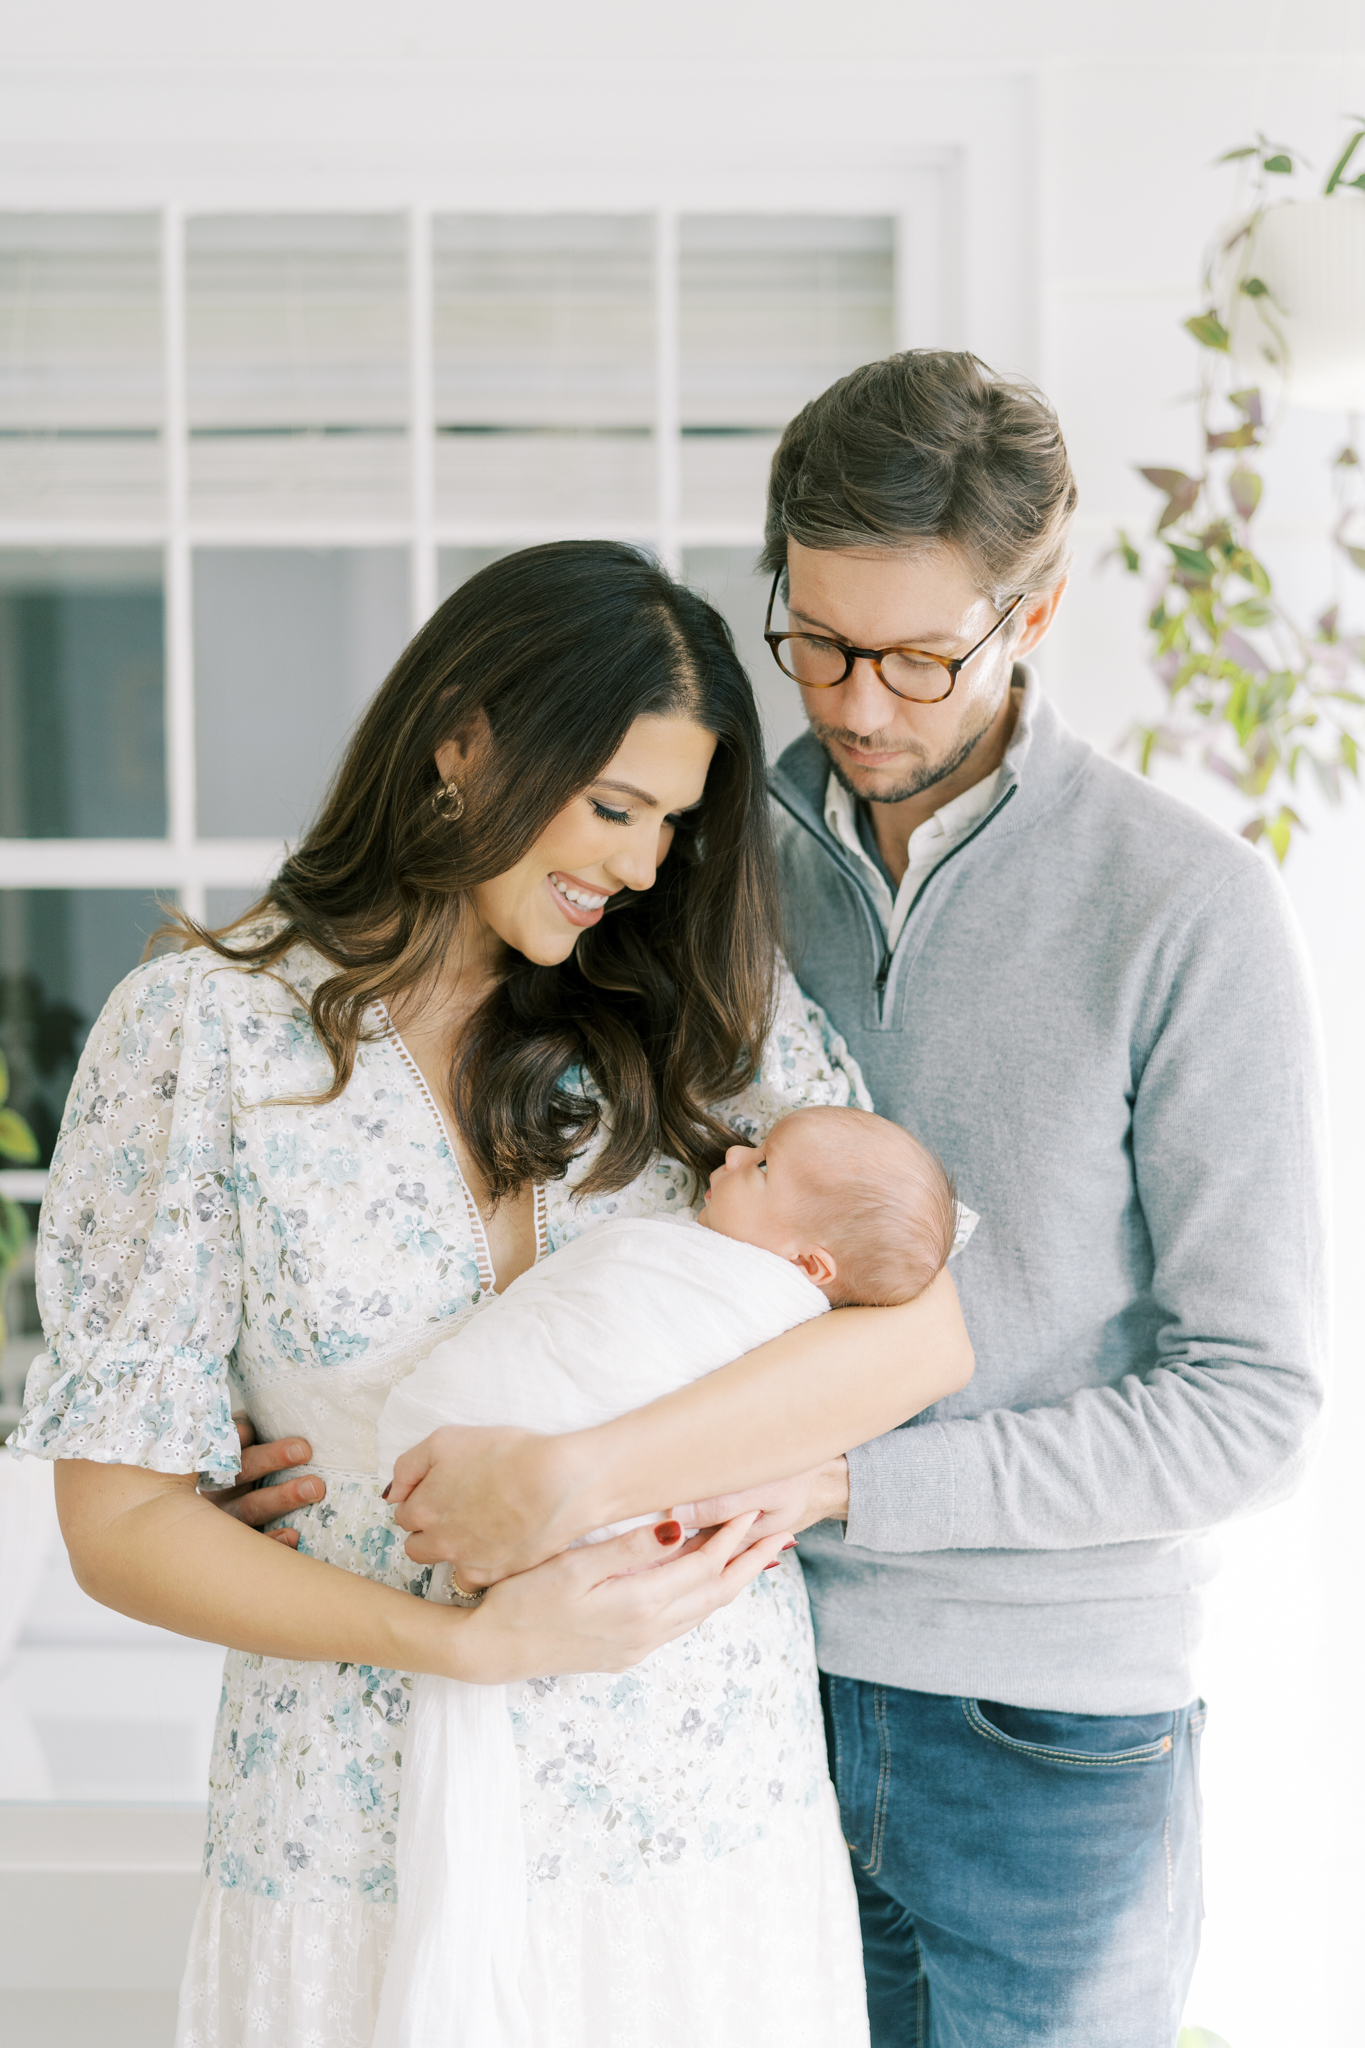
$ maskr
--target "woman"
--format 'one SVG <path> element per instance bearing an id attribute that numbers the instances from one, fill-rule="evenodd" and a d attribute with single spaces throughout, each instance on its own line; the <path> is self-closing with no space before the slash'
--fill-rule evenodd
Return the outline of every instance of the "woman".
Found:
<path id="1" fill-rule="evenodd" d="M 692 1203 L 733 1128 L 761 1129 L 798 1101 L 850 1100 L 861 1084 L 789 979 L 777 983 L 759 733 L 750 691 L 717 615 L 628 548 L 568 543 L 503 560 L 466 584 L 417 635 L 363 719 L 320 818 L 250 921 L 130 975 L 95 1026 L 65 1119 L 44 1219 L 43 1296 L 52 1354 L 33 1388 L 17 1447 L 56 1458 L 63 1527 L 80 1582 L 108 1605 L 230 1647 L 213 1766 L 207 1877 L 182 1999 L 182 2048 L 363 2048 L 371 2032 L 394 1894 L 394 1830 L 410 1673 L 519 1681 L 532 1883 L 570 1903 L 541 1917 L 530 1995 L 538 2042 L 664 2042 L 705 2015 L 714 2041 L 857 2041 L 859 2022 L 831 1958 L 857 1956 L 832 1808 L 822 1802 L 808 1617 L 794 1567 L 764 1576 L 786 1539 L 737 1519 L 688 1556 L 647 1529 L 521 1572 L 466 1609 L 429 1604 L 373 1479 L 373 1426 L 399 1357 L 561 1242 L 609 1215 Z M 961 1382 L 970 1361 L 949 1286 L 904 1309 L 836 1311 L 721 1373 L 693 1412 L 727 1453 L 670 1485 L 679 1414 L 635 1422 L 632 1484 L 650 1505 L 750 1477 L 799 1471 L 898 1421 Z M 743 1621 L 649 1693 L 634 1673 L 605 1691 L 617 1748 L 638 1783 L 703 1706 L 725 1749 L 711 1795 L 690 1776 L 688 1832 L 604 1794 L 587 1758 L 570 1784 L 556 1740 L 554 1674 L 623 1671 L 743 1595 Z M 259 1434 L 311 1438 L 323 1503 L 294 1517 L 301 1555 L 260 1539 L 196 1494 L 195 1473 L 231 1478 L 238 1465 L 229 1365 Z M 665 1987 L 648 1880 L 676 1864 L 702 1951 Z M 796 1826 L 757 1802 L 756 1768 L 778 1729 L 804 1803 Z M 629 1888 L 638 1908 L 631 1938 L 599 1910 L 606 1890 Z M 784 1413 L 753 1419 L 754 1374 L 779 1374 Z M 747 1875 L 769 1842 L 786 1858 L 784 1884 L 753 1887 Z M 789 1851 L 816 1864 L 796 1883 Z M 731 1686 L 736 1658 L 759 1676 Z"/>

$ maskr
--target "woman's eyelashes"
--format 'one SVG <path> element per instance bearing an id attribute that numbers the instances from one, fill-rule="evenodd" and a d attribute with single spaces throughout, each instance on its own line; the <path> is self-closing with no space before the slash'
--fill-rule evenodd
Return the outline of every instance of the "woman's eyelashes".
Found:
<path id="1" fill-rule="evenodd" d="M 591 806 L 598 817 L 604 820 L 623 826 L 630 823 L 630 815 L 628 811 L 621 811 L 610 808 L 596 799 L 590 799 Z"/>

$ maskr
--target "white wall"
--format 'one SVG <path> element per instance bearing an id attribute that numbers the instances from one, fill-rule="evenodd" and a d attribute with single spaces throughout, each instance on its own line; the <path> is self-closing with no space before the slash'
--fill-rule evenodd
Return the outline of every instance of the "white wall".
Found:
<path id="1" fill-rule="evenodd" d="M 1156 701 L 1139 659 L 1137 587 L 1093 566 L 1116 519 L 1144 527 L 1152 504 L 1131 466 L 1192 455 L 1191 417 L 1176 402 L 1193 382 L 1193 351 L 1178 323 L 1194 306 L 1202 243 L 1232 203 L 1231 178 L 1209 162 L 1259 126 L 1324 163 L 1347 109 L 1365 107 L 1365 17 L 1356 0 L 1246 0 L 1236 12 L 1198 0 L 1150 0 L 1139 10 L 1065 0 L 952 9 L 894 0 L 591 0 L 484 7 L 325 0 L 240 0 L 229 10 L 175 0 L 53 0 L 7 23 L 7 70 L 0 82 L 0 177 L 7 206 L 204 205 L 706 206 L 879 207 L 935 161 L 954 169 L 959 217 L 941 301 L 914 339 L 969 345 L 995 364 L 1037 374 L 1059 406 L 1083 489 L 1075 579 L 1046 664 L 1048 686 L 1072 723 L 1103 747 Z M 1241 2048 L 1285 2048 L 1359 2038 L 1351 1958 L 1362 1904 L 1355 1871 L 1362 1810 L 1351 1714 L 1359 1651 L 1360 1521 L 1352 1481 L 1365 1441 L 1362 1395 L 1365 1102 L 1357 1021 L 1365 1001 L 1365 807 L 1357 797 L 1340 815 L 1320 816 L 1287 872 L 1322 988 L 1337 1157 L 1338 1381 L 1324 1452 L 1300 1501 L 1232 1533 L 1206 1661 L 1209 1931 L 1191 2016 Z M 1328 595 L 1322 457 L 1342 423 L 1291 414 L 1272 465 L 1263 542 L 1303 598 Z M 1355 578 L 1349 601 L 1365 626 L 1365 579 Z"/>

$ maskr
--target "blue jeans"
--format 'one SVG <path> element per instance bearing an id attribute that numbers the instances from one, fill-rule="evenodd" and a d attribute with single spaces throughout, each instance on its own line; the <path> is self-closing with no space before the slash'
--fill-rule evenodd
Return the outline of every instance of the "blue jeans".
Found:
<path id="1" fill-rule="evenodd" d="M 1053 1713 L 824 1675 L 822 1682 L 831 1764 L 859 1894 L 873 2048 L 1174 2048 L 1197 1951 L 1202 1912 L 1198 1744 L 1205 1716 L 1202 1701 L 1178 1711 L 1126 1717 Z"/>

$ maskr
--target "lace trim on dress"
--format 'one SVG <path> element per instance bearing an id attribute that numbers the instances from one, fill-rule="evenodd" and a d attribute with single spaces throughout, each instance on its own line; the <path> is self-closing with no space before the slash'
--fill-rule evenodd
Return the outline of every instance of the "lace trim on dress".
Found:
<path id="1" fill-rule="evenodd" d="M 490 1295 L 498 1292 L 483 1220 L 468 1184 L 444 1117 L 420 1070 L 393 1023 L 383 1002 L 376 1005 L 384 1023 L 385 1035 L 406 1067 L 448 1146 L 466 1204 L 472 1233 L 475 1241 L 481 1284 Z M 542 1184 L 533 1187 L 534 1263 L 539 1263 L 549 1252 L 546 1192 Z"/>
<path id="2" fill-rule="evenodd" d="M 386 1036 L 404 1065 L 447 1145 L 466 1204 L 472 1234 L 475 1242 L 480 1284 L 489 1294 L 496 1293 L 496 1281 L 482 1216 L 475 1202 L 443 1115 L 420 1069 L 393 1023 L 384 1004 L 380 1001 L 376 1006 L 383 1021 Z"/>

